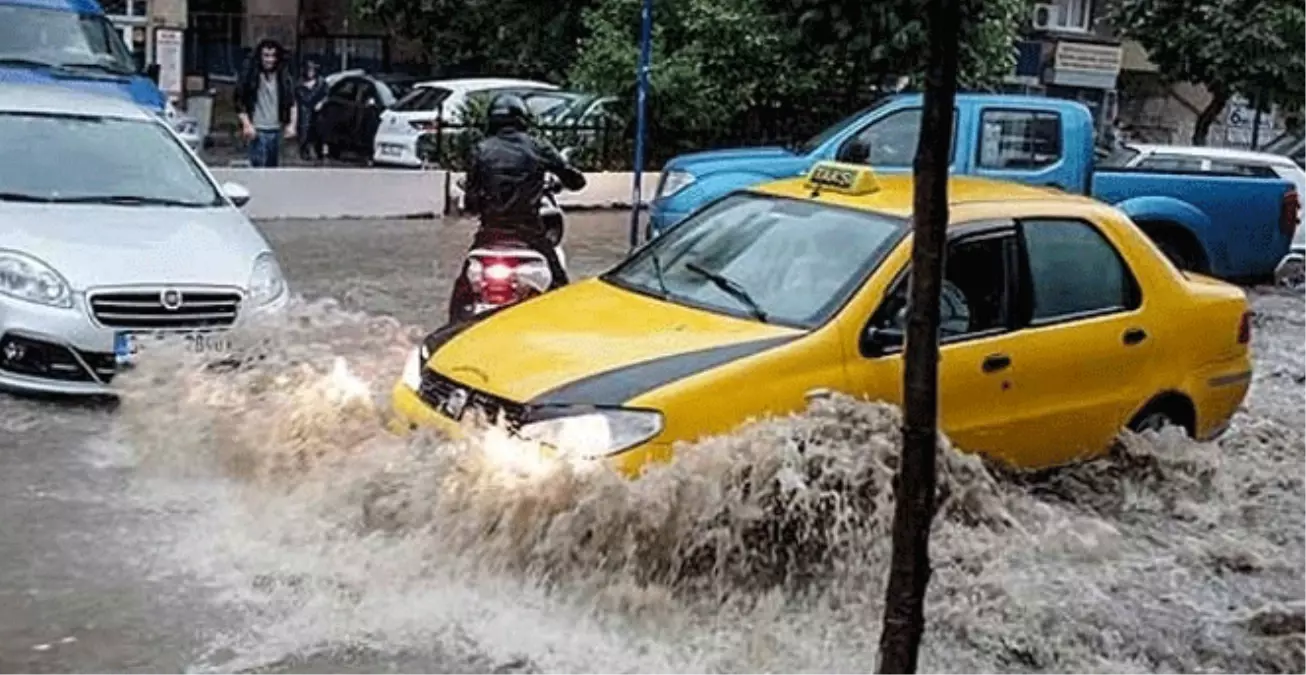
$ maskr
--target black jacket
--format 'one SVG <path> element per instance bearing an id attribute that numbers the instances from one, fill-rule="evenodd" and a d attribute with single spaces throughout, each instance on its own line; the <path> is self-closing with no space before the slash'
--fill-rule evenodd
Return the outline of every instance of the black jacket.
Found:
<path id="1" fill-rule="evenodd" d="M 289 124 L 292 107 L 296 104 L 295 87 L 284 65 L 284 51 L 275 42 L 263 41 L 255 48 L 235 90 L 234 101 L 236 112 L 248 115 L 252 119 L 257 101 L 259 82 L 261 71 L 260 53 L 263 47 L 270 45 L 278 49 L 278 66 L 276 74 L 278 97 L 278 118 L 282 126 Z"/>
<path id="2" fill-rule="evenodd" d="M 580 190 L 587 184 L 584 175 L 570 164 L 549 144 L 520 131 L 504 129 L 478 143 L 474 149 L 466 185 L 466 207 L 471 211 L 480 213 L 481 227 L 501 229 L 535 228 L 538 224 L 538 210 L 544 193 L 546 173 L 554 173 L 568 190 Z"/>

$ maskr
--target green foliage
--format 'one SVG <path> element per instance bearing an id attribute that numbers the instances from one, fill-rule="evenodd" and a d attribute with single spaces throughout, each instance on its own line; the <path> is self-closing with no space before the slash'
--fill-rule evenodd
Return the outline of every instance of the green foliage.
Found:
<path id="1" fill-rule="evenodd" d="M 692 146 L 714 131 L 746 127 L 768 111 L 807 111 L 815 125 L 800 133 L 812 133 L 866 103 L 902 76 L 918 80 L 925 64 L 924 0 L 837 0 L 657 0 L 654 9 L 654 49 L 651 73 L 650 134 L 660 152 L 676 152 L 676 139 Z M 585 12 L 587 34 L 570 77 L 575 86 L 617 95 L 633 107 L 641 0 L 604 0 Z M 996 82 L 1011 71 L 1015 60 L 1014 40 L 1025 5 L 1024 0 L 962 0 L 967 17 L 963 23 L 962 83 L 976 89 Z"/>
<path id="2" fill-rule="evenodd" d="M 1117 0 L 1108 17 L 1123 35 L 1140 43 L 1163 75 L 1171 81 L 1189 81 L 1204 85 L 1219 97 L 1241 94 L 1252 100 L 1262 93 L 1279 102 L 1299 109 L 1306 94 L 1306 55 L 1303 51 L 1303 34 L 1306 29 L 1306 14 L 1301 0 Z"/>
<path id="3" fill-rule="evenodd" d="M 665 156 L 718 141 L 728 143 L 780 133 L 792 138 L 806 137 L 873 100 L 902 77 L 918 81 L 925 62 L 924 0 L 656 0 L 654 6 L 654 46 L 649 119 L 655 154 Z M 426 45 L 434 71 L 443 76 L 487 74 L 540 77 L 556 81 L 568 80 L 571 88 L 620 97 L 616 110 L 633 111 L 641 0 L 352 0 L 360 13 Z M 996 82 L 1011 71 L 1015 60 L 1014 40 L 1027 0 L 961 0 L 964 12 L 961 80 L 964 87 L 981 88 Z"/>
<path id="4" fill-rule="evenodd" d="M 447 76 L 494 74 L 541 78 L 551 81 L 561 81 L 574 59 L 582 28 L 582 13 L 594 0 L 353 0 L 355 10 L 365 19 L 377 20 L 397 33 L 418 41 L 428 49 L 426 56 L 434 72 Z"/>

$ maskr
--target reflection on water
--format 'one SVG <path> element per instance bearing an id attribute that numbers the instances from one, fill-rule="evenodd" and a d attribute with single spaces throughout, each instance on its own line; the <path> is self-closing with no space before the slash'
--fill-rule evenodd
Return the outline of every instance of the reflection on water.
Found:
<path id="1" fill-rule="evenodd" d="M 760 423 L 680 450 L 677 461 L 632 484 L 605 470 L 548 462 L 495 428 L 458 444 L 425 434 L 403 439 L 385 433 L 386 396 L 417 334 L 393 322 L 317 304 L 297 306 L 288 322 L 245 336 L 250 358 L 236 370 L 207 371 L 177 351 L 165 350 L 127 376 L 115 431 L 142 498 L 167 506 L 181 535 L 162 559 L 208 579 L 247 621 L 214 643 L 196 669 L 280 668 L 547 671 L 865 671 L 873 669 L 889 548 L 890 482 L 899 446 L 896 409 L 839 398 L 817 402 L 803 415 Z M 975 457 L 940 447 L 941 509 L 935 523 L 922 669 L 936 671 L 1302 671 L 1303 475 L 1301 300 L 1268 295 L 1257 310 L 1280 318 L 1257 327 L 1258 376 L 1252 408 L 1219 443 L 1196 444 L 1173 432 L 1128 438 L 1116 456 L 1038 477 L 998 477 Z"/>

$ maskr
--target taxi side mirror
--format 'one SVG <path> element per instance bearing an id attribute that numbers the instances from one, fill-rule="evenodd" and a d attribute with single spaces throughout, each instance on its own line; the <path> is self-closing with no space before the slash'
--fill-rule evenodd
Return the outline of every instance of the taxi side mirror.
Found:
<path id="1" fill-rule="evenodd" d="M 902 347 L 905 342 L 905 334 L 902 329 L 895 327 L 869 326 L 863 335 L 860 347 L 860 351 L 867 356 L 874 357 L 883 356 L 888 352 Z"/>

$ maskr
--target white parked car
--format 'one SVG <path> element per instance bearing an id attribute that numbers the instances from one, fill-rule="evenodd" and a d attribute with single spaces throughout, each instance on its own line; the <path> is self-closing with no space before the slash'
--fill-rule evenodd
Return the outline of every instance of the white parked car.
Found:
<path id="1" fill-rule="evenodd" d="M 1278 178 L 1292 183 L 1299 197 L 1298 225 L 1289 251 L 1275 268 L 1275 283 L 1299 289 L 1306 283 L 1303 279 L 1303 268 L 1306 263 L 1306 172 L 1289 155 L 1216 147 L 1137 144 L 1126 143 L 1112 155 L 1112 162 L 1121 167 L 1178 171 L 1214 172 Z"/>
<path id="2" fill-rule="evenodd" d="M 438 124 L 461 125 L 461 112 L 470 95 L 498 90 L 508 90 L 539 92 L 560 92 L 556 85 L 538 81 L 508 78 L 472 78 L 421 82 L 415 85 L 410 92 L 381 114 L 373 149 L 373 163 L 378 164 L 412 167 L 419 167 L 423 164 L 417 153 L 417 139 L 422 134 L 436 129 Z M 533 96 L 534 104 L 543 108 L 559 102 Z"/>
<path id="3" fill-rule="evenodd" d="M 197 352 L 226 349 L 223 332 L 260 314 L 281 311 L 290 295 L 276 257 L 262 235 L 240 210 L 250 194 L 237 184 L 219 185 L 205 166 L 161 117 L 127 101 L 48 86 L 0 85 L 0 144 L 11 161 L 0 162 L 0 389 L 71 394 L 112 394 L 111 381 L 120 368 L 134 361 L 137 342 L 152 335 L 182 333 Z"/>

